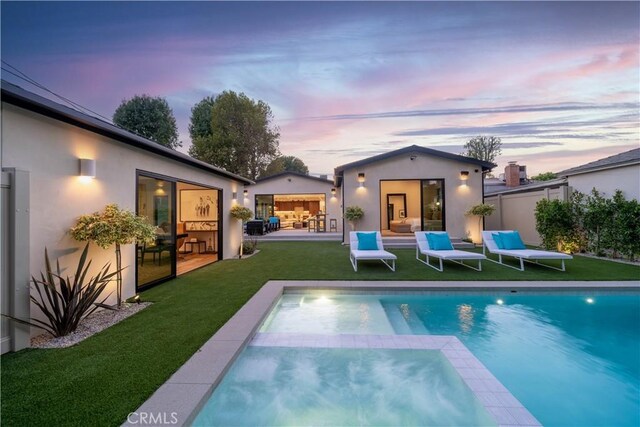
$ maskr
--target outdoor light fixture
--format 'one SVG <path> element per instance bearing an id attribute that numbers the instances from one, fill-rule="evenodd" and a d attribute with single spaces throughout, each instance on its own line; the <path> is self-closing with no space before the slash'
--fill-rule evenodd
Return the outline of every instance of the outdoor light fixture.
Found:
<path id="1" fill-rule="evenodd" d="M 357 179 L 360 184 L 360 187 L 364 187 L 365 177 L 365 173 L 361 172 L 362 173 L 358 173 L 358 177 Z"/>
<path id="2" fill-rule="evenodd" d="M 248 191 L 246 188 L 243 192 L 244 197 L 246 198 L 248 195 Z"/>
<path id="3" fill-rule="evenodd" d="M 331 188 L 331 192 L 332 196 L 335 196 L 336 194 L 336 188 Z"/>
<path id="4" fill-rule="evenodd" d="M 135 297 L 133 298 L 136 303 L 139 304 L 141 303 L 141 299 L 139 295 L 135 295 Z"/>
<path id="5" fill-rule="evenodd" d="M 237 192 L 233 191 L 235 192 L 232 192 L 232 199 L 236 200 L 237 198 Z"/>
<path id="6" fill-rule="evenodd" d="M 85 178 L 95 178 L 96 174 L 96 161 L 93 159 L 79 159 L 79 170 L 80 168 L 79 176 Z"/>
<path id="7" fill-rule="evenodd" d="M 466 181 L 469 177 L 469 171 L 464 170 L 460 172 L 460 179 L 464 181 Z"/>

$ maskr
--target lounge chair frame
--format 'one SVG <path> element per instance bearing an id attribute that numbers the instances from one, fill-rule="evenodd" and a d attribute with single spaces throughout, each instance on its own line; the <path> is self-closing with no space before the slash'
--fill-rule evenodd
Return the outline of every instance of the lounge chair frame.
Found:
<path id="1" fill-rule="evenodd" d="M 471 252 L 459 251 L 460 250 L 444 251 L 439 251 L 431 250 L 428 245 L 428 241 L 426 239 L 426 234 L 430 232 L 415 232 L 416 242 L 416 259 L 426 265 L 440 272 L 443 272 L 443 261 L 450 261 L 476 271 L 482 271 L 482 267 L 481 263 L 483 259 L 486 259 L 486 256 L 479 256 L 479 254 L 473 254 L 478 256 L 476 257 L 468 257 Z M 421 248 L 418 234 L 424 234 L 425 238 L 424 243 L 428 248 Z M 465 259 L 478 261 L 478 266 L 477 268 L 471 265 L 463 263 Z M 435 258 L 439 260 L 439 267 L 432 264 L 431 265 L 430 258 Z M 462 254 L 463 253 L 467 256 L 463 257 L 455 258 L 456 253 Z M 454 257 L 439 256 L 437 255 L 451 255 Z M 425 261 L 420 256 L 421 254 L 425 255 Z M 446 234 L 446 232 L 438 232 L 441 233 Z"/>
<path id="2" fill-rule="evenodd" d="M 358 272 L 358 261 L 379 260 L 388 267 L 391 271 L 396 272 L 396 263 L 397 257 L 389 252 L 385 251 L 383 246 L 380 232 L 376 231 L 377 250 L 370 252 L 375 252 L 381 256 L 375 257 L 368 257 L 360 258 L 356 257 L 358 250 L 353 247 L 357 247 L 358 241 L 356 232 L 350 232 L 350 261 L 355 272 Z M 365 253 L 370 251 L 361 251 Z"/>
<path id="3" fill-rule="evenodd" d="M 498 230 L 494 231 L 482 231 L 483 241 L 483 253 L 489 261 L 520 271 L 525 271 L 524 262 L 526 262 L 555 270 L 564 272 L 566 271 L 565 260 L 573 258 L 571 256 L 557 252 L 547 251 L 537 251 L 541 253 L 533 258 L 528 258 L 518 254 L 516 250 L 510 250 L 494 249 L 490 248 L 488 242 L 490 241 L 495 243 L 490 233 L 501 232 Z M 502 256 L 516 258 L 519 262 L 519 267 L 514 266 L 503 262 Z M 561 268 L 539 262 L 541 259 L 557 260 L 561 260 Z M 487 250 L 491 254 L 498 255 L 498 260 L 491 259 L 487 254 Z M 545 252 L 548 254 L 558 254 L 545 256 Z"/>

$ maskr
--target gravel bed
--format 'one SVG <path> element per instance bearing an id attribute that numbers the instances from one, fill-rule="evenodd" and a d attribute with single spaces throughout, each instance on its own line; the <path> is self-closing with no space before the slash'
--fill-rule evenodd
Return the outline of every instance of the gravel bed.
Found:
<path id="1" fill-rule="evenodd" d="M 139 304 L 133 303 L 123 303 L 121 310 L 113 310 L 103 309 L 94 313 L 82 321 L 74 332 L 66 336 L 55 338 L 47 333 L 31 338 L 31 347 L 36 348 L 64 348 L 72 346 L 109 327 L 123 320 L 149 306 L 151 302 L 144 302 Z"/>

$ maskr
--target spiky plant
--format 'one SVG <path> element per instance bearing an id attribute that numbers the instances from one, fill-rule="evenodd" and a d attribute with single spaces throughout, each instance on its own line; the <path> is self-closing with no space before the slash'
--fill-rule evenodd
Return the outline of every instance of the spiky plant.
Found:
<path id="1" fill-rule="evenodd" d="M 103 299 L 97 302 L 103 292 L 118 271 L 110 272 L 111 264 L 107 263 L 96 275 L 85 281 L 91 265 L 91 260 L 87 261 L 89 244 L 87 243 L 78 262 L 75 275 L 62 277 L 59 261 L 56 259 L 56 271 L 52 269 L 47 249 L 45 249 L 45 263 L 46 271 L 41 273 L 40 278 L 32 277 L 32 283 L 38 296 L 31 295 L 30 299 L 40 310 L 47 319 L 43 321 L 32 317 L 29 321 L 11 316 L 4 316 L 20 323 L 41 328 L 48 332 L 55 337 L 65 336 L 76 330 L 79 324 L 83 319 L 91 314 L 106 301 L 110 294 Z"/>

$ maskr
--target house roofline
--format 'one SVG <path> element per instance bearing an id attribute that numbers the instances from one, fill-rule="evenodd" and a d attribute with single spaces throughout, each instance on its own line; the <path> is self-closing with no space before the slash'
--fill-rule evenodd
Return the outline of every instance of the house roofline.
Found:
<path id="1" fill-rule="evenodd" d="M 406 147 L 377 155 L 339 166 L 335 168 L 335 185 L 339 187 L 345 170 L 367 165 L 373 163 L 395 157 L 404 154 L 416 153 L 429 155 L 473 164 L 481 167 L 483 171 L 491 170 L 498 165 L 469 157 L 454 154 L 416 145 Z"/>
<path id="2" fill-rule="evenodd" d="M 1 101 L 33 112 L 92 132 L 170 159 L 208 172 L 247 184 L 254 183 L 249 179 L 201 161 L 125 130 L 105 121 L 86 114 L 60 104 L 15 85 L 2 79 L 1 86 Z"/>
<path id="3" fill-rule="evenodd" d="M 594 172 L 628 166 L 632 166 L 640 163 L 640 159 L 632 159 L 604 165 L 600 165 L 584 168 L 578 167 L 559 172 L 557 176 L 564 177 L 578 175 L 586 173 Z"/>
<path id="4" fill-rule="evenodd" d="M 285 171 L 279 173 L 262 178 L 256 179 L 255 184 L 258 184 L 266 181 L 285 176 L 290 175 L 294 176 L 313 180 L 328 184 L 332 184 L 335 183 L 331 180 L 321 178 L 297 172 L 291 171 Z"/>

